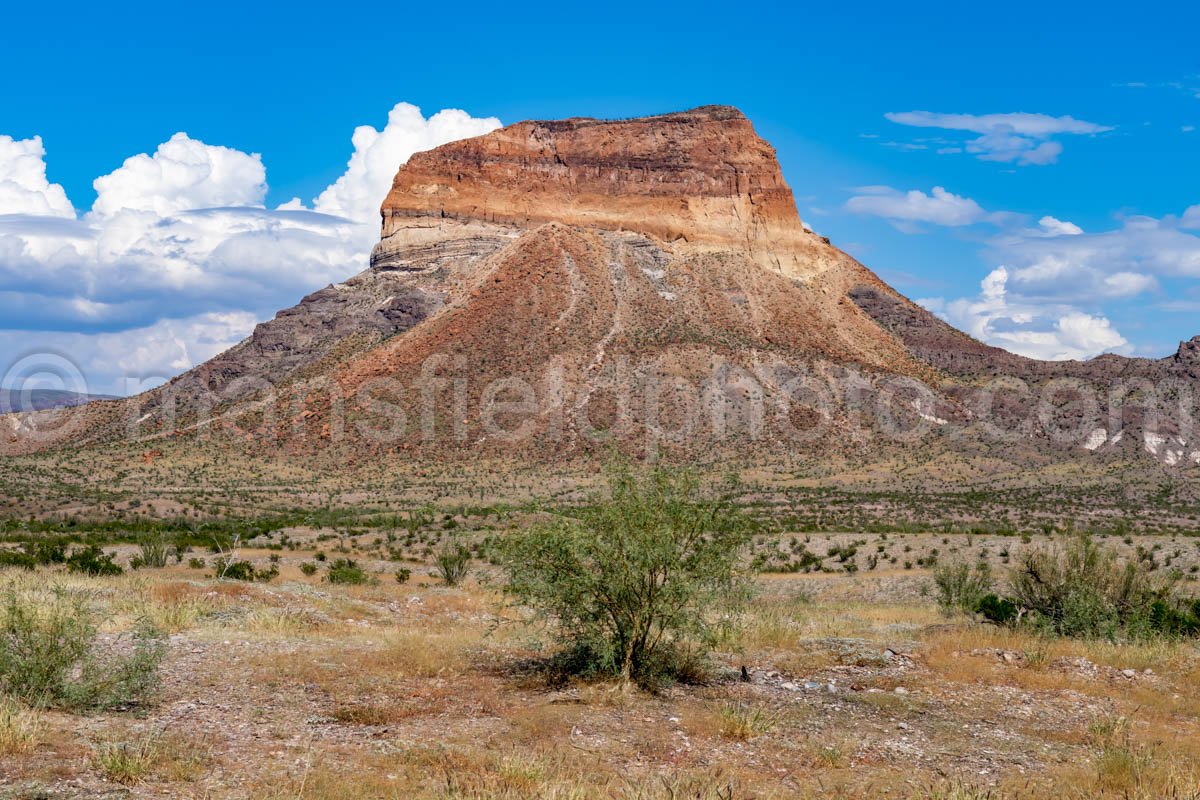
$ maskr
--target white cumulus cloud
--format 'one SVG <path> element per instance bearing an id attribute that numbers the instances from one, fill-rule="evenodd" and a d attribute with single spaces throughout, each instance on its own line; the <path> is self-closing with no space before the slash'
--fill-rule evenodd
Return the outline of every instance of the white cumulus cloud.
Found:
<path id="1" fill-rule="evenodd" d="M 1190 208 L 1177 218 L 1129 217 L 1112 230 L 1089 232 L 1072 223 L 1047 216 L 1034 228 L 1007 228 L 991 238 L 982 256 L 998 265 L 983 279 L 978 296 L 957 299 L 931 298 L 920 303 L 983 341 L 1032 357 L 1057 359 L 1090 357 L 1104 352 L 1129 353 L 1130 344 L 1112 324 L 1104 312 L 1149 294 L 1159 295 L 1158 308 L 1167 311 L 1190 311 L 1195 304 L 1178 298 L 1179 286 L 1200 277 L 1200 237 L 1188 231 L 1192 227 L 1200 228 L 1200 207 Z"/>
<path id="2" fill-rule="evenodd" d="M 1005 113 L 978 115 L 937 113 L 925 111 L 885 113 L 886 118 L 899 124 L 913 126 L 968 131 L 983 134 L 1006 128 L 1017 134 L 1043 139 L 1060 133 L 1079 134 L 1091 134 L 1110 131 L 1111 127 L 1076 119 L 1070 116 L 1055 117 L 1043 114 L 1021 113 Z"/>
<path id="3" fill-rule="evenodd" d="M 49 183 L 46 173 L 44 145 L 40 137 L 18 140 L 6 135 L 0 135 L 0 215 L 19 214 L 70 218 L 74 218 L 75 211 L 61 185 Z"/>
<path id="4" fill-rule="evenodd" d="M 991 257 L 998 262 L 1009 264 L 1023 292 L 1048 296 L 1102 298 L 1109 295 L 1128 296 L 1132 287 L 1152 288 L 1152 276 L 1168 278 L 1200 278 L 1200 238 L 1184 229 L 1187 217 L 1180 220 L 1135 216 L 1124 220 L 1120 227 L 1108 231 L 1084 232 L 1073 226 L 1055 233 L 1043 224 L 1035 236 L 1027 231 L 1006 232 L 994 237 L 988 246 Z"/>
<path id="5" fill-rule="evenodd" d="M 1079 235 L 1083 233 L 1083 229 L 1071 222 L 1060 220 L 1054 217 L 1048 215 L 1042 217 L 1038 223 L 1041 230 L 1045 235 Z"/>
<path id="6" fill-rule="evenodd" d="M 978 137 L 965 142 L 965 150 L 983 160 L 1030 165 L 1044 165 L 1056 162 L 1063 149 L 1062 144 L 1054 138 L 1063 135 L 1092 135 L 1112 131 L 1112 127 L 1077 119 L 1073 117 L 1030 113 L 1000 113 L 979 115 L 922 111 L 888 112 L 884 117 L 899 125 L 976 133 Z M 955 148 L 942 148 L 946 152 L 955 152 Z"/>
<path id="7" fill-rule="evenodd" d="M 904 192 L 888 187 L 862 187 L 859 194 L 849 199 L 845 206 L 849 212 L 877 216 L 896 221 L 929 223 L 944 226 L 966 226 L 990 220 L 990 215 L 973 199 L 954 194 L 939 186 L 935 186 L 929 195 L 919 190 Z"/>
<path id="8" fill-rule="evenodd" d="M 995 266 L 984 280 L 979 296 L 957 300 L 937 297 L 920 300 L 921 304 L 985 341 L 1026 355 L 1051 358 L 1081 358 L 1104 352 L 1129 352 L 1128 342 L 1110 323 L 1105 313 L 1151 294 L 1158 298 L 1157 308 L 1178 312 L 1184 307 L 1174 296 L 1183 282 L 1200 278 L 1200 236 L 1191 231 L 1200 228 L 1200 206 L 1191 207 L 1178 217 L 1129 216 L 1111 230 L 1087 231 L 1075 223 L 1046 214 L 1031 227 L 1020 214 L 986 211 L 966 198 L 935 189 L 930 196 L 918 191 L 905 193 L 884 187 L 870 187 L 847 203 L 847 210 L 884 216 L 905 231 L 919 230 L 906 226 L 915 221 L 951 226 L 985 222 L 996 227 L 980 255 Z"/>
<path id="9" fill-rule="evenodd" d="M 380 206 L 390 187 L 398 165 L 405 163 L 411 155 L 456 140 L 483 135 L 501 126 L 497 118 L 475 118 L 463 111 L 454 109 L 443 110 L 426 119 L 419 108 L 407 103 L 399 103 L 390 111 L 386 125 L 381 132 L 368 124 L 356 128 L 352 137 L 353 151 L 345 173 L 314 200 L 314 209 L 320 212 L 363 222 L 378 223 Z"/>
<path id="10" fill-rule="evenodd" d="M 265 169 L 260 155 L 245 153 L 228 147 L 208 145 L 180 132 L 158 147 L 152 156 L 144 153 L 129 157 L 119 169 L 94 181 L 97 198 L 91 211 L 95 215 L 111 215 L 125 210 L 150 212 L 162 216 L 193 209 L 226 206 L 248 206 L 261 204 L 267 190 Z"/>
<path id="11" fill-rule="evenodd" d="M 76 355 L 95 392 L 121 393 L 146 387 L 200 363 L 244 338 L 256 323 L 321 286 L 348 278 L 367 267 L 370 250 L 378 237 L 378 209 L 399 166 L 417 151 L 497 128 L 499 121 L 449 109 L 425 119 L 416 107 L 404 103 L 393 108 L 384 131 L 358 127 L 346 173 L 318 197 L 312 211 L 296 198 L 272 210 L 264 207 L 268 180 L 261 156 L 175 134 L 151 153 L 134 154 L 113 172 L 94 180 L 97 198 L 91 210 L 78 216 L 61 186 L 47 182 L 45 150 L 40 139 L 17 140 L 0 135 L 0 352 L 16 359 L 32 345 Z M 0 377 L 8 369 L 0 357 Z"/>
<path id="12" fill-rule="evenodd" d="M 36 346 L 32 346 L 26 331 L 0 330 L 0 350 L 14 355 L 13 362 L 54 364 L 66 356 L 85 377 L 83 383 L 72 381 L 47 388 L 63 388 L 95 394 L 127 395 L 150 388 L 228 349 L 249 335 L 257 321 L 254 314 L 246 312 L 209 312 L 181 318 L 164 318 L 146 326 L 110 332 L 88 333 L 61 331 L 38 332 Z"/>
<path id="13" fill-rule="evenodd" d="M 1087 359 L 1106 352 L 1124 353 L 1130 350 L 1129 342 L 1115 329 L 1107 318 L 1089 314 L 1067 305 L 1048 305 L 1029 302 L 1010 296 L 1008 289 L 1010 274 L 1006 267 L 997 267 L 982 280 L 979 296 L 946 302 L 940 299 L 921 301 L 925 306 L 977 339 L 1027 357 L 1048 360 Z"/>

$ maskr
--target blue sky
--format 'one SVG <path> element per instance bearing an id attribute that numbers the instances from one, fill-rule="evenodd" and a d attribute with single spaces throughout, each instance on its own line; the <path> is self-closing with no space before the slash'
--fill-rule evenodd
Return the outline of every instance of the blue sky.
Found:
<path id="1" fill-rule="evenodd" d="M 1200 163 L 1200 10 L 1186 3 L 930 4 L 793 4 L 619 3 L 554 7 L 493 4 L 335 6 L 296 2 L 283 9 L 219 2 L 190 7 L 132 3 L 9 6 L 0 33 L 0 137 L 8 136 L 10 196 L 0 192 L 0 376 L 40 348 L 74 360 L 93 388 L 125 394 L 214 354 L 306 291 L 356 273 L 374 221 L 368 212 L 384 166 L 371 161 L 520 119 L 573 116 L 625 117 L 715 103 L 736 104 L 776 148 L 803 218 L 907 294 L 989 341 L 1036 356 L 1084 356 L 1107 350 L 1162 357 L 1200 330 Z M 405 101 L 428 116 L 444 108 L 467 113 L 432 125 L 399 118 L 387 148 L 350 137 L 359 125 L 384 131 L 390 109 Z M 167 173 L 178 162 L 200 171 L 177 180 Z M 110 175 L 100 205 L 95 180 Z M 0 188 L 6 175 L 0 138 Z"/>

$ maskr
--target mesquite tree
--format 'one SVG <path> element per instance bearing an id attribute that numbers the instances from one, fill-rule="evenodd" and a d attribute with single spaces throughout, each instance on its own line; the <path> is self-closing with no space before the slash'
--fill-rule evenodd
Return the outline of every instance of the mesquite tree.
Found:
<path id="1" fill-rule="evenodd" d="M 680 675 L 682 658 L 704 653 L 729 630 L 737 606 L 749 597 L 749 576 L 743 565 L 752 527 L 732 502 L 732 490 L 716 498 L 703 496 L 695 473 L 658 468 L 639 476 L 624 462 L 610 466 L 610 494 L 551 522 L 510 536 L 501 547 L 501 562 L 506 574 L 505 592 L 538 618 L 548 621 L 574 672 L 609 675 L 646 686 Z"/>

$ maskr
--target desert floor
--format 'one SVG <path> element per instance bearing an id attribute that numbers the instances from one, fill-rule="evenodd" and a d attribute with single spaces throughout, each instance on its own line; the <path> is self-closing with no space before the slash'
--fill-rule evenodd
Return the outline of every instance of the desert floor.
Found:
<path id="1" fill-rule="evenodd" d="M 553 685 L 539 669 L 541 632 L 513 624 L 481 562 L 459 587 L 442 586 L 427 564 L 410 561 L 411 580 L 397 583 L 394 562 L 372 559 L 373 537 L 346 537 L 240 553 L 265 567 L 274 553 L 281 574 L 270 584 L 216 581 L 209 570 L 181 564 L 108 578 L 4 570 L 0 584 L 28 596 L 60 588 L 87 593 L 106 616 L 104 644 L 118 648 L 137 619 L 148 619 L 171 634 L 161 689 L 146 707 L 87 715 L 50 711 L 24 720 L 26 735 L 0 757 L 0 797 L 361 798 L 771 798 L 795 797 L 1002 798 L 1188 798 L 1200 796 L 1200 653 L 1193 644 L 1120 645 L 1043 640 L 943 614 L 932 600 L 926 571 L 885 566 L 855 573 L 763 575 L 742 635 L 716 655 L 713 679 L 703 686 L 673 686 L 656 695 L 593 684 Z M 362 586 L 335 585 L 300 570 L 320 548 L 360 559 L 378 582 Z M 896 534 L 883 540 L 902 552 L 907 540 Z M 958 548 L 981 546 L 956 536 Z"/>

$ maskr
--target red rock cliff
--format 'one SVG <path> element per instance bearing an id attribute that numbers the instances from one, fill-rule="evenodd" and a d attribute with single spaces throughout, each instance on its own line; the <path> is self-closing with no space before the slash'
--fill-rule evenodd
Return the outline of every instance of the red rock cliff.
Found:
<path id="1" fill-rule="evenodd" d="M 390 240 L 416 228 L 428 227 L 430 218 L 468 220 L 509 226 L 528 227 L 551 221 L 602 229 L 636 231 L 663 240 L 708 249 L 741 250 L 761 264 L 791 277 L 804 278 L 822 272 L 833 260 L 820 250 L 823 243 L 803 227 L 772 147 L 756 134 L 751 123 L 736 108 L 708 106 L 689 111 L 623 121 L 602 121 L 588 118 L 522 122 L 480 137 L 456 142 L 414 156 L 398 173 L 382 208 L 383 240 L 377 254 L 388 252 Z"/>

